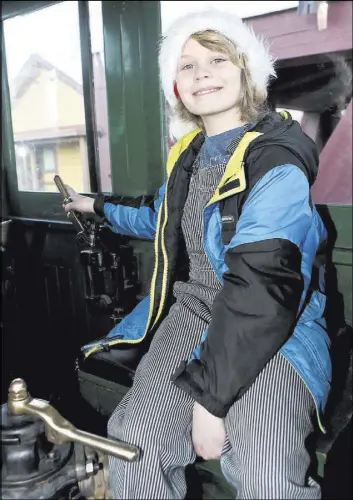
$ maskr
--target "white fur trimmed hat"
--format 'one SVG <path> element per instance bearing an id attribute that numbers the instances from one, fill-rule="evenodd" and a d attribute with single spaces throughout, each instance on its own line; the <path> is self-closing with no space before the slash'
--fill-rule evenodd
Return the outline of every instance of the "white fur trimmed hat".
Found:
<path id="1" fill-rule="evenodd" d="M 178 101 L 174 91 L 178 62 L 184 45 L 191 35 L 197 32 L 207 30 L 215 30 L 233 42 L 240 54 L 246 54 L 248 62 L 248 68 L 255 86 L 260 90 L 266 90 L 270 76 L 275 77 L 274 60 L 270 54 L 265 40 L 255 35 L 251 27 L 245 24 L 242 19 L 234 14 L 212 8 L 206 10 L 187 14 L 177 19 L 163 34 L 159 48 L 159 63 L 160 81 L 166 100 L 169 104 L 171 113 L 169 131 L 171 138 L 178 139 L 198 126 L 193 122 L 184 122 L 174 111 Z"/>

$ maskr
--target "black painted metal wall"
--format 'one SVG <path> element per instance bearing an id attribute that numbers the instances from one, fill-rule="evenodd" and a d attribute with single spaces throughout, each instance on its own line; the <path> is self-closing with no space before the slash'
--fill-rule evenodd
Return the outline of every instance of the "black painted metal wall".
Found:
<path id="1" fill-rule="evenodd" d="M 40 392 L 42 398 L 47 398 L 57 392 L 60 385 L 66 386 L 64 379 L 73 371 L 75 356 L 78 352 L 80 341 L 89 330 L 90 326 L 84 300 L 82 275 L 75 250 L 74 232 L 55 230 L 47 224 L 39 223 L 28 226 L 20 221 L 13 221 L 6 251 L 6 265 L 7 291 L 4 302 L 3 327 L 5 334 L 3 338 L 6 343 L 4 347 L 4 372 L 7 376 L 2 380 L 5 386 L 9 378 L 20 376 L 26 379 L 32 390 Z"/>
<path id="2" fill-rule="evenodd" d="M 76 382 L 75 361 L 80 352 L 80 347 L 91 340 L 107 335 L 114 324 L 107 314 L 92 314 L 88 311 L 85 300 L 85 285 L 84 272 L 79 259 L 79 251 L 75 239 L 76 234 L 70 225 L 12 220 L 6 251 L 2 258 L 2 278 L 4 285 L 2 325 L 3 353 L 2 401 L 6 397 L 7 385 L 12 378 L 21 377 L 26 379 L 32 391 L 42 398 L 47 399 L 65 398 L 69 400 L 74 396 L 73 386 Z M 147 294 L 152 266 L 153 248 L 151 242 L 135 241 L 131 243 L 138 260 L 140 290 L 142 295 Z"/>

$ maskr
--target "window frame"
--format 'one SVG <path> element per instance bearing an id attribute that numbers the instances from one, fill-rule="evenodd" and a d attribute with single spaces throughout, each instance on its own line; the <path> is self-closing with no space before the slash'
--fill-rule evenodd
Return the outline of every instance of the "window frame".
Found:
<path id="1" fill-rule="evenodd" d="M 68 221 L 62 208 L 60 194 L 52 192 L 20 191 L 18 186 L 16 166 L 16 158 L 12 123 L 11 106 L 6 57 L 4 30 L 2 29 L 2 52 L 3 56 L 1 61 L 2 69 L 2 141 L 4 173 L 7 180 L 8 198 L 10 202 L 8 208 L 8 217 L 22 217 L 39 220 Z M 88 0 L 79 0 L 78 5 L 78 11 L 81 57 L 81 64 L 86 133 L 88 170 L 91 189 L 89 193 L 81 193 L 88 195 L 94 195 L 100 191 L 99 158 L 96 129 L 93 73 L 89 16 L 89 5 Z M 20 15 L 25 15 L 64 2 L 60 1 L 24 1 L 20 2 L 3 2 L 3 6 L 1 20 L 2 28 L 4 21 Z"/>
<path id="2" fill-rule="evenodd" d="M 8 1 L 4 0 L 2 3 L 2 8 L 1 17 L 2 21 L 19 15 L 23 15 L 29 13 L 60 3 L 62 3 L 62 0 L 54 0 L 50 1 L 46 0 L 39 1 L 41 0 L 17 1 Z"/>

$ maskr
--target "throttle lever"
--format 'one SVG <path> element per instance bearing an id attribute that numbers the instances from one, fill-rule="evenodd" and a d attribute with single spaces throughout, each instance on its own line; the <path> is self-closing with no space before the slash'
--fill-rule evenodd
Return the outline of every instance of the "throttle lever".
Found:
<path id="1" fill-rule="evenodd" d="M 72 222 L 78 232 L 77 237 L 80 240 L 84 238 L 86 241 L 85 229 L 76 213 L 73 211 L 68 211 L 67 214 L 68 219 Z M 63 203 L 66 204 L 72 201 L 72 200 L 59 174 L 54 176 L 54 181 L 63 199 Z"/>

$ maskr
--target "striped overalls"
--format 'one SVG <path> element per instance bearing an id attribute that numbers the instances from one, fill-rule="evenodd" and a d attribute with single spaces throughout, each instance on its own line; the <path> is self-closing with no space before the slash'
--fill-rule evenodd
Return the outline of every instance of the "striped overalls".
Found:
<path id="1" fill-rule="evenodd" d="M 189 359 L 193 349 L 200 344 L 201 337 L 211 320 L 212 303 L 221 286 L 203 250 L 202 223 L 202 211 L 222 177 L 228 158 L 222 151 L 205 162 L 201 154 L 196 161 L 182 220 L 182 229 L 190 262 L 190 275 L 188 283 L 176 282 L 173 288 L 175 303 L 155 334 L 149 350 L 138 365 L 133 386 L 110 418 L 108 429 L 109 436 L 138 446 L 142 451 L 141 460 L 135 463 L 127 463 L 110 457 L 110 478 L 114 499 L 182 499 L 186 496 L 185 467 L 196 459 L 191 440 L 192 413 L 194 401 L 185 393 L 170 382 L 170 377 L 182 359 Z M 232 406 L 225 420 L 227 435 L 221 458 L 222 471 L 237 493 L 237 498 L 256 499 L 294 498 L 317 499 L 321 497 L 319 485 L 306 476 L 310 461 L 304 442 L 313 429 L 312 416 L 315 407 L 310 394 L 292 366 L 278 353 L 265 368 L 244 396 Z M 245 130 L 235 129 L 232 145 L 233 151 Z"/>

